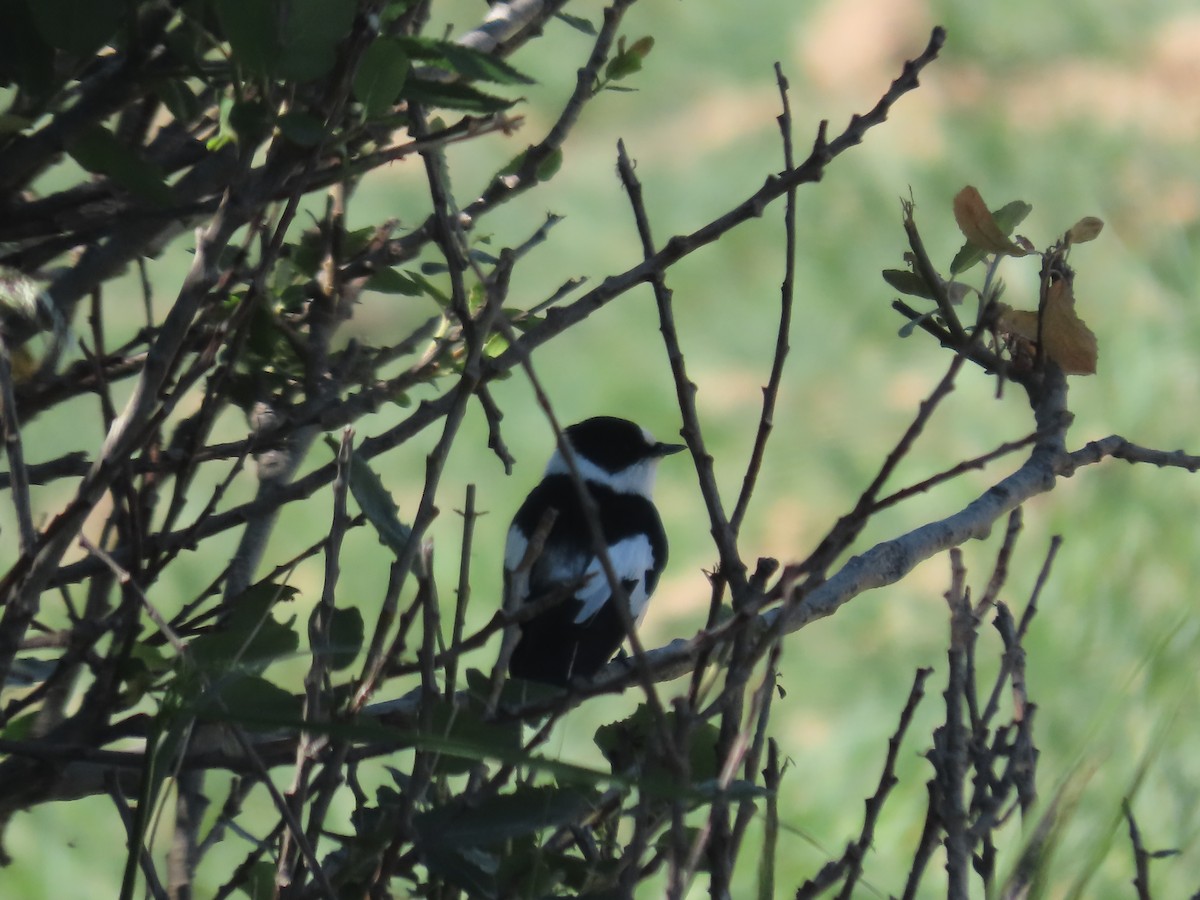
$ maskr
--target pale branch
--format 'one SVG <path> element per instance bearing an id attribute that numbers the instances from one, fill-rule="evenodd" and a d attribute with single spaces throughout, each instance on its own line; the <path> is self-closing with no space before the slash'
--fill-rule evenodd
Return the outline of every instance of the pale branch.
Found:
<path id="1" fill-rule="evenodd" d="M 500 50 L 503 44 L 506 52 L 510 52 L 514 43 L 538 30 L 559 10 L 566 5 L 566 0 L 551 2 L 547 0 L 508 0 L 508 2 L 497 2 L 490 7 L 484 21 L 475 28 L 457 38 L 457 43 L 485 53 L 492 53 Z"/>
<path id="2" fill-rule="evenodd" d="M 1191 455 L 1182 450 L 1165 451 L 1139 446 L 1118 435 L 1112 435 L 1103 439 L 1092 441 L 1070 454 L 1070 467 L 1063 470 L 1060 474 L 1070 477 L 1078 467 L 1098 463 L 1109 457 L 1132 463 L 1144 463 L 1163 468 L 1167 467 L 1180 468 L 1193 473 L 1200 470 L 1200 455 Z"/>

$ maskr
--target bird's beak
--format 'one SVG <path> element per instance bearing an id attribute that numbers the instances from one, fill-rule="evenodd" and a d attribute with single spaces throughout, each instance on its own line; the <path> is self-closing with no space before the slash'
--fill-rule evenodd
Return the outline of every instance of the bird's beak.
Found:
<path id="1" fill-rule="evenodd" d="M 655 445 L 654 454 L 657 457 L 662 457 L 669 456 L 687 449 L 686 445 L 678 444 L 668 444 L 659 442 Z"/>

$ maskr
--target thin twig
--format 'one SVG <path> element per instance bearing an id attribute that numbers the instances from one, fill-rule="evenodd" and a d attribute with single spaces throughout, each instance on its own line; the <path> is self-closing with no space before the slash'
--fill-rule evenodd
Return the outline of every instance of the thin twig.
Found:
<path id="1" fill-rule="evenodd" d="M 773 424 L 774 411 L 782 379 L 785 362 L 789 351 L 792 311 L 794 303 L 797 248 L 796 233 L 796 205 L 797 189 L 794 185 L 786 194 L 784 216 L 784 275 L 780 290 L 780 315 L 772 364 L 766 385 L 763 389 L 763 404 L 755 439 L 739 495 L 730 518 L 730 526 L 735 534 L 740 531 L 757 479 Z M 785 171 L 794 168 L 791 111 L 788 96 L 788 83 L 780 64 L 776 62 L 775 69 L 782 110 L 777 118 L 782 140 Z"/>
<path id="2" fill-rule="evenodd" d="M 461 645 L 466 622 L 466 617 L 470 596 L 470 565 L 473 543 L 474 530 L 479 514 L 476 508 L 476 487 L 473 483 L 467 485 L 462 515 L 463 521 L 458 584 L 456 591 L 455 611 L 451 634 L 450 649 L 456 648 Z M 458 655 L 450 655 L 444 663 L 435 661 L 434 665 L 440 667 L 444 674 L 444 689 L 446 697 L 452 700 L 456 692 L 459 659 Z"/>
<path id="3" fill-rule="evenodd" d="M 710 524 L 710 530 L 717 547 L 721 566 L 720 575 L 729 583 L 733 593 L 735 607 L 742 599 L 746 581 L 745 568 L 737 549 L 735 532 L 724 509 L 716 482 L 712 458 L 706 449 L 695 402 L 696 386 L 688 377 L 671 307 L 671 295 L 661 271 L 656 270 L 649 276 L 659 311 L 659 322 L 675 384 L 677 401 L 683 421 L 682 435 L 687 443 L 695 465 L 700 489 L 705 502 Z M 631 204 L 644 256 L 648 262 L 656 256 L 656 250 L 642 196 L 641 186 L 622 140 L 618 142 L 618 171 Z"/>
<path id="4" fill-rule="evenodd" d="M 798 888 L 795 895 L 797 900 L 816 897 L 845 878 L 840 897 L 849 898 L 862 872 L 862 865 L 867 851 L 871 845 L 879 816 L 888 795 L 898 782 L 895 771 L 899 748 L 920 702 L 924 696 L 924 686 L 933 669 L 920 667 L 917 671 L 907 699 L 900 716 L 898 727 L 889 739 L 883 770 L 876 791 L 866 802 L 866 812 L 862 828 L 857 839 L 849 844 L 840 858 L 826 863 L 818 873 Z"/>

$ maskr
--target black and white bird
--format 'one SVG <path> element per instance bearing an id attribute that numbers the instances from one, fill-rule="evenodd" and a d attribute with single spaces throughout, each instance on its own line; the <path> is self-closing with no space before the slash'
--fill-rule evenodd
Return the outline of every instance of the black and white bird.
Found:
<path id="1" fill-rule="evenodd" d="M 521 634 L 510 659 L 509 671 L 512 676 L 563 686 L 575 677 L 590 677 L 612 658 L 627 636 L 602 561 L 594 551 L 593 534 L 569 466 L 561 451 L 554 451 L 540 483 L 532 490 L 514 517 L 508 533 L 504 564 L 512 609 L 526 603 L 551 602 L 548 608 L 520 624 Z M 668 546 L 662 523 L 651 497 L 658 461 L 665 456 L 684 450 L 684 446 L 657 442 L 648 432 L 628 420 L 596 416 L 564 430 L 583 484 L 592 499 L 609 560 L 629 602 L 629 619 L 639 624 L 667 560 Z M 530 543 L 551 509 L 556 513 L 541 549 L 530 554 Z M 547 600 L 557 594 L 562 595 L 561 603 Z"/>

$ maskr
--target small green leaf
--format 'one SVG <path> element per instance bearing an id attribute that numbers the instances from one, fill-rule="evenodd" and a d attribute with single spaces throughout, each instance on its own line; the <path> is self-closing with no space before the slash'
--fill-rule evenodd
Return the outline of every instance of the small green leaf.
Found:
<path id="1" fill-rule="evenodd" d="M 419 37 L 405 37 L 397 39 L 413 58 L 426 61 L 455 73 L 468 80 L 478 80 L 501 84 L 534 84 L 534 80 L 520 72 L 502 59 L 455 42 Z"/>
<path id="2" fill-rule="evenodd" d="M 496 172 L 497 177 L 501 177 L 514 175 L 520 170 L 533 147 L 531 146 L 519 153 Z"/>
<path id="3" fill-rule="evenodd" d="M 279 12 L 278 5 L 267 0 L 212 0 L 214 10 L 223 32 L 230 45 L 234 62 L 255 75 L 266 75 L 273 70 L 283 50 L 277 28 Z"/>
<path id="4" fill-rule="evenodd" d="M 303 700 L 259 676 L 241 674 L 233 672 L 216 679 L 184 708 L 199 719 L 220 722 L 234 722 L 259 731 L 270 730 L 281 727 L 302 727 Z"/>
<path id="5" fill-rule="evenodd" d="M 927 299 L 934 299 L 933 292 L 921 276 L 909 270 L 886 269 L 881 272 L 884 280 L 895 289 L 903 294 L 921 297 Z"/>
<path id="6" fill-rule="evenodd" d="M 230 114 L 234 104 L 233 96 L 225 96 L 218 102 L 218 133 L 209 139 L 206 143 L 206 149 L 212 152 L 216 152 L 227 145 L 236 141 L 236 135 L 230 124 Z"/>
<path id="7" fill-rule="evenodd" d="M 280 17 L 281 24 L 280 37 L 281 50 L 276 71 L 279 76 L 289 81 L 298 82 L 311 81 L 326 76 L 335 62 L 337 45 L 348 35 L 353 22 L 357 4 L 351 0 L 283 0 L 285 14 Z"/>
<path id="8" fill-rule="evenodd" d="M 32 0 L 27 4 L 39 31 L 49 44 L 67 52 L 81 56 L 91 54 L 112 37 L 121 21 L 125 6 L 124 0 Z"/>
<path id="9" fill-rule="evenodd" d="M 381 543 L 398 556 L 402 553 L 411 533 L 411 528 L 400 521 L 398 507 L 378 476 L 371 468 L 368 462 L 355 450 L 351 456 L 349 479 L 350 490 L 363 513 L 376 531 Z"/>
<path id="10" fill-rule="evenodd" d="M 260 100 L 234 102 L 229 112 L 228 122 L 239 144 L 246 147 L 253 147 L 265 140 L 273 123 L 273 114 Z"/>
<path id="11" fill-rule="evenodd" d="M 898 336 L 902 338 L 909 338 L 921 324 L 935 315 L 936 310 L 932 310 L 920 316 L 905 323 L 898 331 Z"/>
<path id="12" fill-rule="evenodd" d="M 588 36 L 593 37 L 597 36 L 597 30 L 590 20 L 577 16 L 562 12 L 558 12 L 554 16 L 562 21 L 570 27 Z"/>
<path id="13" fill-rule="evenodd" d="M 433 299 L 443 308 L 449 307 L 450 303 L 450 298 L 444 291 L 440 289 L 419 272 L 411 270 L 407 270 L 406 274 L 420 287 L 422 292 Z"/>
<path id="14" fill-rule="evenodd" d="M 500 898 L 497 874 L 500 868 L 499 854 L 486 852 L 473 847 L 460 847 L 445 841 L 437 841 L 422 849 L 422 860 L 429 871 L 466 892 L 467 896 L 475 898 Z"/>
<path id="15" fill-rule="evenodd" d="M 539 182 L 549 181 L 560 169 L 563 161 L 563 152 L 561 147 L 553 150 L 538 166 L 535 173 Z"/>
<path id="16" fill-rule="evenodd" d="M 327 649 L 330 655 L 330 666 L 335 671 L 341 671 L 352 665 L 360 652 L 364 639 L 364 623 L 361 611 L 357 607 L 334 608 L 329 630 L 330 645 Z"/>
<path id="17" fill-rule="evenodd" d="M 259 861 L 253 865 L 242 882 L 238 885 L 238 889 L 251 900 L 272 900 L 276 895 L 276 868 L 274 864 L 264 861 Z"/>
<path id="18" fill-rule="evenodd" d="M 13 741 L 25 740 L 33 737 L 36 726 L 40 716 L 38 710 L 13 718 L 0 732 L 0 737 Z"/>
<path id="19" fill-rule="evenodd" d="M 624 771 L 636 763 L 643 776 L 639 784 L 644 789 L 653 791 L 656 796 L 679 797 L 689 793 L 690 787 L 679 785 L 676 771 L 666 760 L 667 751 L 661 745 L 660 738 L 664 730 L 674 734 L 676 713 L 668 713 L 666 723 L 659 721 L 656 714 L 645 704 L 641 704 L 633 714 L 623 720 L 602 726 L 595 733 L 594 742 L 609 761 L 614 772 Z M 690 774 L 693 784 L 713 779 L 717 776 L 716 746 L 719 734 L 715 724 L 704 722 L 691 727 L 689 744 Z"/>
<path id="20" fill-rule="evenodd" d="M 483 92 L 467 84 L 459 82 L 442 83 L 413 77 L 408 79 L 402 93 L 405 98 L 428 107 L 435 107 L 484 114 L 506 111 L 518 101 L 504 99 Z"/>
<path id="21" fill-rule="evenodd" d="M 42 38 L 40 28 L 34 20 L 27 3 L 10 1 L 0 5 L 3 27 L 0 27 L 0 87 L 7 87 L 15 83 L 23 92 L 27 92 L 33 97 L 40 97 L 55 88 L 57 79 L 54 62 L 56 50 Z"/>
<path id="22" fill-rule="evenodd" d="M 425 848 L 440 845 L 486 847 L 496 846 L 508 840 L 545 829 L 575 822 L 593 808 L 596 798 L 594 792 L 571 788 L 524 786 L 508 794 L 497 795 L 469 806 L 455 801 L 418 814 L 412 819 L 419 843 Z"/>
<path id="23" fill-rule="evenodd" d="M 408 296 L 420 296 L 423 292 L 422 288 L 412 279 L 400 271 L 390 268 L 382 268 L 376 270 L 368 279 L 364 285 L 366 289 L 386 294 L 396 294 Z"/>
<path id="24" fill-rule="evenodd" d="M 505 753 L 510 754 L 519 753 L 521 748 L 521 732 L 519 723 L 485 720 L 477 707 L 461 707 L 447 703 L 437 705 L 431 718 L 430 733 L 440 739 L 446 749 L 439 755 L 435 771 L 447 775 L 465 774 L 481 759 L 493 754 Z"/>
<path id="25" fill-rule="evenodd" d="M 613 58 L 606 64 L 605 73 L 605 78 L 612 81 L 621 80 L 640 71 L 642 67 L 642 61 L 640 57 L 624 54 Z"/>
<path id="26" fill-rule="evenodd" d="M 168 206 L 172 201 L 172 194 L 165 182 L 162 170 L 156 165 L 138 155 L 134 148 L 120 141 L 103 126 L 95 125 L 81 131 L 67 146 L 68 152 L 80 166 L 90 172 L 108 176 L 119 185 L 139 197 L 160 206 Z"/>
<path id="27" fill-rule="evenodd" d="M 346 257 L 354 257 L 363 252 L 378 235 L 378 229 L 374 226 L 369 225 L 347 231 L 343 237 L 342 244 L 342 251 Z"/>
<path id="28" fill-rule="evenodd" d="M 1033 206 L 1023 201 L 1010 201 L 998 210 L 991 211 L 991 216 L 1003 235 L 1010 236 L 1015 229 L 1031 212 Z M 950 266 L 951 275 L 956 275 L 974 266 L 990 252 L 967 240 L 956 254 Z"/>
<path id="29" fill-rule="evenodd" d="M 301 111 L 292 111 L 283 115 L 277 120 L 276 124 L 281 134 L 294 144 L 301 147 L 315 147 L 324 139 L 326 132 L 325 124 L 318 118 L 308 113 Z"/>
<path id="30" fill-rule="evenodd" d="M 191 659 L 205 671 L 223 671 L 234 667 L 246 671 L 261 671 L 277 659 L 294 654 L 299 646 L 299 638 L 291 624 L 278 623 L 269 612 L 275 604 L 290 600 L 299 591 L 293 587 L 264 582 L 252 586 L 234 599 L 228 617 L 208 631 L 192 639 L 188 644 Z"/>
<path id="31" fill-rule="evenodd" d="M 502 334 L 497 332 L 489 336 L 485 342 L 484 347 L 484 355 L 489 358 L 494 358 L 499 356 L 509 348 L 510 344 L 506 337 Z"/>
<path id="32" fill-rule="evenodd" d="M 380 36 L 364 52 L 354 76 L 353 83 L 354 94 L 363 105 L 365 113 L 369 119 L 377 118 L 391 112 L 407 79 L 411 66 L 409 57 L 398 40 Z"/>
<path id="33" fill-rule="evenodd" d="M 653 48 L 654 40 L 652 36 L 646 36 L 636 40 L 632 46 L 626 47 L 624 37 L 618 41 L 618 53 L 607 62 L 605 70 L 605 79 L 611 81 L 617 81 L 636 73 L 641 70 L 645 59 Z"/>

